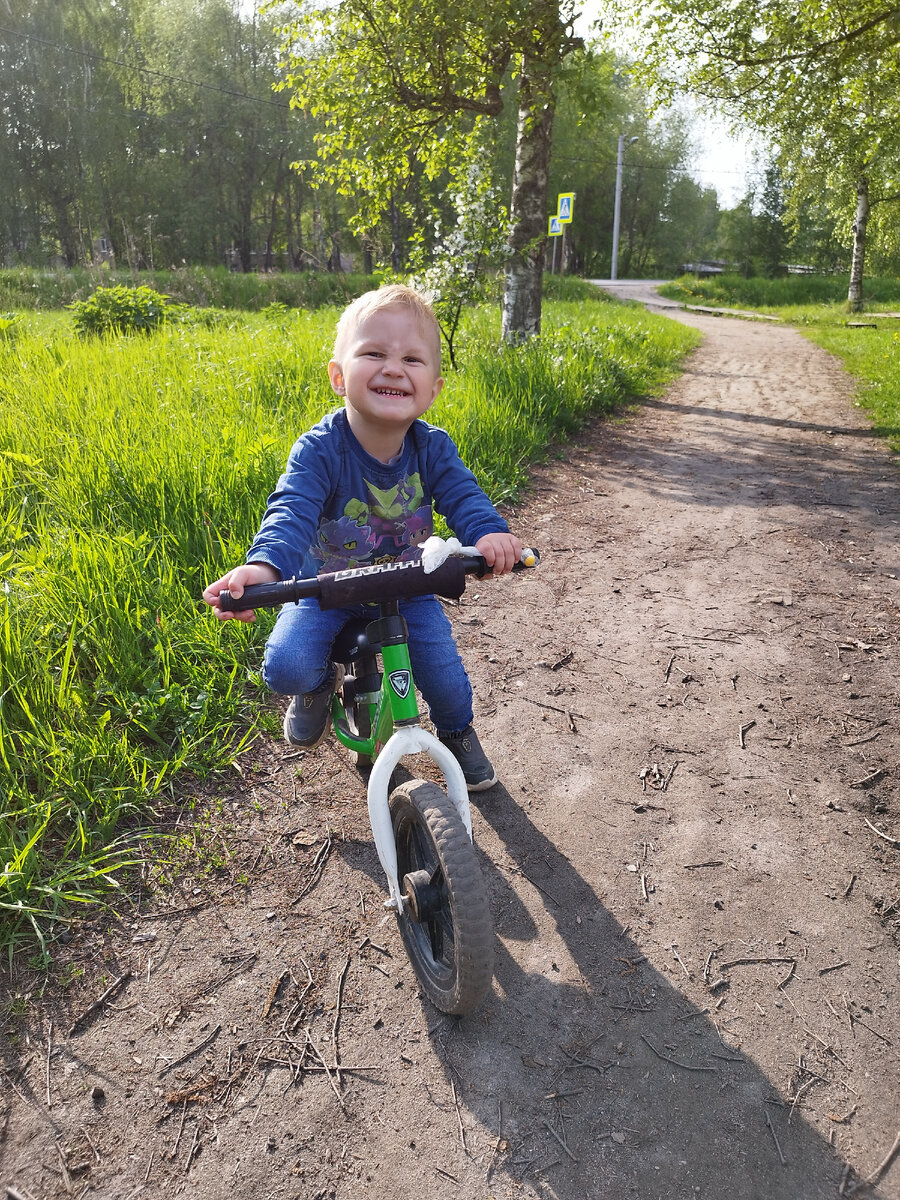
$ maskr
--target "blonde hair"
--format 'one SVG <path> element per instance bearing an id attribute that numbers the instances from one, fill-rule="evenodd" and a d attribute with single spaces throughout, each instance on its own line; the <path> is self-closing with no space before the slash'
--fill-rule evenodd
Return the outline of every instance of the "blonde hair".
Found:
<path id="1" fill-rule="evenodd" d="M 340 363 L 345 345 L 349 337 L 359 324 L 372 315 L 389 308 L 403 308 L 426 332 L 433 339 L 437 366 L 440 370 L 441 348 L 440 328 L 430 302 L 423 294 L 405 285 L 391 284 L 365 293 L 350 303 L 341 315 L 337 324 L 333 355 L 334 361 Z"/>

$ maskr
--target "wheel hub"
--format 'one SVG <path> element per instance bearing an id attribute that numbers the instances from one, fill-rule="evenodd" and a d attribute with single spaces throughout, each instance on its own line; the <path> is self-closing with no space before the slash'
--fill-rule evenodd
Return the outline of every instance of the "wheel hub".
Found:
<path id="1" fill-rule="evenodd" d="M 420 923 L 429 919 L 439 911 L 442 902 L 440 891 L 433 883 L 431 873 L 424 869 L 406 874 L 403 878 L 402 887 L 406 910 L 413 921 Z"/>

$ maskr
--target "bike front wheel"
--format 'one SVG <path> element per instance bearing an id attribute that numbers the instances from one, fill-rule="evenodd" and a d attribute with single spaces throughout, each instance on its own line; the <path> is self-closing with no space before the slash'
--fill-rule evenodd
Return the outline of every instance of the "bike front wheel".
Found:
<path id="1" fill-rule="evenodd" d="M 485 885 L 474 849 L 458 811 L 446 793 L 434 783 L 414 779 L 394 789 L 389 801 L 398 858 L 398 875 L 406 902 L 398 921 L 406 949 L 424 993 L 440 1011 L 460 1016 L 473 1010 L 490 990 L 493 973 L 493 932 Z"/>

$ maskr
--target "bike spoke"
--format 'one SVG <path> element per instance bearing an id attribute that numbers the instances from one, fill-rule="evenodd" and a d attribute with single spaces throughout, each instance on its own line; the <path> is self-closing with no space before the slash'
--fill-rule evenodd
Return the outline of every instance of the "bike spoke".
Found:
<path id="1" fill-rule="evenodd" d="M 442 962 L 444 957 L 444 946 L 443 929 L 439 920 L 436 918 L 428 921 L 428 934 L 431 953 L 433 958 L 436 963 Z"/>

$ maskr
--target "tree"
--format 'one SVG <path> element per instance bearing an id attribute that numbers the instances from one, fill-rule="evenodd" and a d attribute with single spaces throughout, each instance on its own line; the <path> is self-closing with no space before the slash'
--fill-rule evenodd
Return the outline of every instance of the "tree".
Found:
<path id="1" fill-rule="evenodd" d="M 648 49 L 645 63 L 649 76 L 671 88 L 682 85 L 722 106 L 734 117 L 767 132 L 777 145 L 779 162 L 791 184 L 791 203 L 795 208 L 825 188 L 831 203 L 844 205 L 844 223 L 854 242 L 847 300 L 853 309 L 861 306 L 867 230 L 873 201 L 880 204 L 900 198 L 896 165 L 900 159 L 900 57 L 898 33 L 899 8 L 870 0 L 767 0 L 764 4 L 743 0 L 724 5 L 715 0 L 665 0 L 642 23 Z"/>
<path id="2" fill-rule="evenodd" d="M 782 173 L 776 164 L 770 164 L 765 170 L 758 194 L 758 209 L 755 226 L 755 249 L 763 276 L 773 278 L 785 274 L 789 233 L 784 221 L 787 207 Z"/>
<path id="3" fill-rule="evenodd" d="M 253 251 L 286 241 L 287 216 L 278 217 L 284 202 L 287 162 L 303 150 L 304 115 L 290 112 L 286 101 L 272 94 L 272 82 L 278 78 L 277 20 L 229 0 L 159 0 L 148 7 L 136 32 L 144 69 L 132 75 L 132 97 L 149 150 L 144 160 L 145 214 L 152 214 L 158 229 L 157 244 L 164 248 L 168 261 L 221 261 L 232 247 L 242 270 L 250 270 Z M 149 245 L 142 238 L 143 258 L 148 259 Z"/>
<path id="4" fill-rule="evenodd" d="M 655 274 L 666 276 L 680 272 L 688 264 L 715 257 L 717 231 L 720 215 L 718 196 L 714 188 L 704 187 L 686 175 L 679 175 L 670 185 L 654 242 L 651 268 Z"/>
<path id="5" fill-rule="evenodd" d="M 59 258 L 69 266 L 92 260 L 99 238 L 111 241 L 117 261 L 138 267 L 187 262 L 222 262 L 226 249 L 235 247 L 244 270 L 250 266 L 252 250 L 260 248 L 271 263 L 274 250 L 296 242 L 299 227 L 298 188 L 287 187 L 287 162 L 311 150 L 309 120 L 271 92 L 278 73 L 278 20 L 236 0 L 17 0 L 3 23 L 7 27 L 0 43 L 0 115 L 5 136 L 0 139 L 0 226 L 10 259 L 40 263 Z"/>
<path id="6" fill-rule="evenodd" d="M 125 126 L 121 116 L 121 92 L 115 74 L 99 56 L 113 57 L 123 38 L 123 15 L 112 0 L 100 0 L 92 6 L 48 0 L 26 0 L 15 7 L 15 28 L 5 33 L 0 48 L 0 107 L 4 131 L 6 166 L 0 185 L 8 245 L 21 247 L 30 258 L 38 245 L 49 244 L 68 266 L 89 257 L 93 238 L 105 233 L 102 209 L 106 182 L 116 175 L 116 151 Z M 86 42 L 95 50 L 93 56 L 72 55 L 70 45 Z"/>
<path id="7" fill-rule="evenodd" d="M 358 201 L 355 226 L 361 234 L 392 209 L 418 171 L 428 183 L 445 176 L 458 188 L 485 138 L 484 123 L 502 114 L 509 94 L 514 95 L 518 118 L 509 216 L 508 256 L 505 272 L 502 330 L 504 340 L 516 343 L 540 331 L 541 291 L 551 137 L 559 82 L 569 56 L 582 43 L 573 33 L 576 0 L 489 0 L 477 7 L 468 0 L 343 0 L 337 6 L 310 13 L 286 28 L 286 43 L 295 102 L 321 118 L 325 128 L 318 138 L 321 178 Z"/>
<path id="8" fill-rule="evenodd" d="M 756 272 L 755 255 L 757 244 L 756 223 L 753 210 L 754 196 L 751 191 L 734 208 L 724 211 L 721 215 L 718 234 L 721 251 L 731 267 L 746 277 L 752 277 Z"/>

